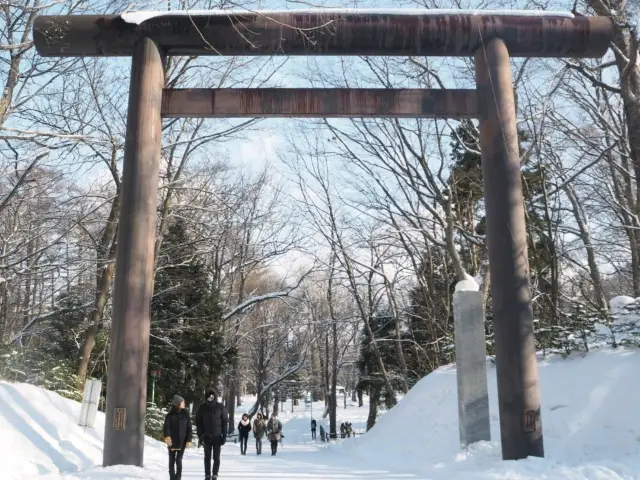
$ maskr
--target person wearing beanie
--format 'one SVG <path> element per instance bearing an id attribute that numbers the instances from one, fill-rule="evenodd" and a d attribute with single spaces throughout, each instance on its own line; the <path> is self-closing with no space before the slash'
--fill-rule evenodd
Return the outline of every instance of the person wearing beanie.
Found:
<path id="1" fill-rule="evenodd" d="M 163 430 L 165 442 L 167 444 L 169 455 L 169 468 L 170 480 L 181 480 L 182 468 L 182 460 L 185 449 L 191 447 L 192 433 L 192 423 L 189 413 L 185 408 L 185 401 L 180 395 L 174 395 L 172 402 L 172 407 L 165 418 Z"/>
<path id="2" fill-rule="evenodd" d="M 227 435 L 229 419 L 228 411 L 224 405 L 217 401 L 217 392 L 213 389 L 209 389 L 205 395 L 205 401 L 198 409 L 196 416 L 196 424 L 197 434 L 199 441 L 204 447 L 204 458 L 205 480 L 217 480 L 220 467 L 220 459 L 221 447 L 225 444 Z M 213 466 L 210 464 L 213 456 Z"/>

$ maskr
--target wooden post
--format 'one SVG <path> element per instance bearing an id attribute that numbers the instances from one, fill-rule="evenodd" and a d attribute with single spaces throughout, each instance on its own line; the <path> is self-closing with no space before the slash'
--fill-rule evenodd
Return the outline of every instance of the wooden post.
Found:
<path id="1" fill-rule="evenodd" d="M 544 455 L 540 407 L 540 399 L 529 276 L 527 242 L 514 95 L 511 74 L 509 53 L 502 39 L 493 39 L 478 49 L 475 55 L 478 107 L 480 114 L 480 141 L 482 156 L 483 186 L 485 197 L 488 247 L 495 335 L 495 343 L 502 451 L 503 459 L 511 460 Z"/>
<path id="2" fill-rule="evenodd" d="M 122 465 L 143 466 L 144 432 L 147 389 L 147 373 L 150 327 L 150 304 L 153 288 L 153 265 L 156 222 L 157 194 L 162 132 L 161 118 L 162 90 L 164 86 L 163 56 L 155 43 L 147 38 L 142 38 L 136 44 L 133 50 L 122 182 L 122 193 L 117 242 L 116 268 L 107 391 L 107 404 L 103 458 L 103 466 Z"/>

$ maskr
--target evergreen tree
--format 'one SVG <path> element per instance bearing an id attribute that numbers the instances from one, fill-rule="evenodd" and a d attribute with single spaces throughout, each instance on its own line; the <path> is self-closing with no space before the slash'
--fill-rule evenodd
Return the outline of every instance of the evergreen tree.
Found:
<path id="1" fill-rule="evenodd" d="M 79 350 L 78 334 L 87 328 L 83 324 L 91 312 L 91 297 L 87 295 L 84 288 L 75 287 L 59 296 L 55 313 L 47 323 L 48 329 L 47 341 L 42 344 L 42 349 L 57 359 L 68 362 L 73 366 L 77 359 Z"/>
<path id="2" fill-rule="evenodd" d="M 408 311 L 408 324 L 407 341 L 403 345 L 410 378 L 408 379 L 411 386 L 433 370 L 444 364 L 449 363 L 452 359 L 453 329 L 453 319 L 450 300 L 454 290 L 456 281 L 455 273 L 444 248 L 438 247 L 433 247 L 426 252 L 420 265 L 419 277 L 420 281 L 419 285 L 412 289 L 409 294 L 411 302 Z"/>
<path id="3" fill-rule="evenodd" d="M 388 409 L 395 405 L 395 393 L 401 389 L 399 370 L 399 364 L 394 343 L 395 339 L 395 326 L 393 316 L 386 311 L 373 316 L 369 320 L 379 352 L 388 374 L 392 378 L 393 392 L 386 391 L 384 380 L 372 348 L 370 339 L 364 327 L 361 334 L 360 353 L 357 364 L 360 376 L 357 389 L 368 392 L 370 399 L 370 406 L 367 424 L 367 430 L 374 426 L 377 416 L 378 406 L 382 401 Z"/>
<path id="4" fill-rule="evenodd" d="M 452 150 L 451 155 L 453 163 L 450 174 L 449 183 L 453 197 L 454 205 L 453 213 L 456 221 L 465 231 L 483 234 L 484 218 L 477 213 L 484 196 L 482 178 L 482 167 L 479 142 L 477 136 L 478 132 L 471 120 L 463 120 L 456 130 L 456 136 L 451 145 Z M 462 260 L 472 275 L 476 274 L 480 266 L 483 250 L 478 245 L 472 244 L 464 237 L 460 236 L 458 241 L 461 248 L 460 253 Z"/>
<path id="5" fill-rule="evenodd" d="M 533 306 L 535 317 L 540 320 L 538 326 L 556 325 L 559 319 L 556 307 L 558 303 L 557 260 L 553 235 L 553 228 L 549 228 L 553 219 L 549 218 L 549 210 L 535 200 L 544 196 L 548 181 L 544 166 L 539 163 L 525 162 L 522 169 L 522 181 L 527 230 L 528 253 L 532 285 L 542 294 Z M 482 166 L 477 129 L 472 122 L 466 120 L 461 122 L 456 131 L 456 140 L 451 144 L 453 165 L 451 169 L 450 184 L 454 196 L 456 221 L 464 230 L 481 235 L 486 235 L 486 217 L 477 213 L 481 208 L 484 195 L 482 187 Z M 471 243 L 462 235 L 456 240 L 460 246 L 460 255 L 471 274 L 476 274 L 481 263 L 488 261 L 486 247 Z M 527 150 L 528 135 L 524 130 L 518 130 L 520 153 Z M 487 332 L 490 336 L 493 329 L 490 298 L 487 307 Z"/>
<path id="6" fill-rule="evenodd" d="M 213 289 L 203 264 L 194 259 L 190 250 L 188 233 L 184 222 L 176 221 L 169 228 L 161 249 L 155 284 L 155 294 L 152 304 L 152 333 L 150 355 L 150 367 L 161 372 L 156 384 L 156 403 L 166 405 L 175 393 L 180 393 L 188 403 L 200 400 L 205 389 L 216 383 L 226 364 L 226 356 L 218 292 Z"/>

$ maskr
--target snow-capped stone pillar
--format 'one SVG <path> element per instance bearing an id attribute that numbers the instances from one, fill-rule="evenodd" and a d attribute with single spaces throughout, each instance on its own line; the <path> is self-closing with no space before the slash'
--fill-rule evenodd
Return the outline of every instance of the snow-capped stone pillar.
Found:
<path id="1" fill-rule="evenodd" d="M 482 293 L 476 290 L 459 288 L 463 284 L 473 280 L 466 280 L 459 283 L 453 298 L 455 341 L 460 441 L 462 448 L 479 441 L 491 441 L 487 377 L 483 302 Z"/>

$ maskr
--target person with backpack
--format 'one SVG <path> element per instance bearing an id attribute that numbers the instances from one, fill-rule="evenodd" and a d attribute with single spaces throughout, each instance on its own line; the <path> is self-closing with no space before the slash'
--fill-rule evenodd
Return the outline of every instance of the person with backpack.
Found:
<path id="1" fill-rule="evenodd" d="M 253 428 L 254 435 L 256 442 L 256 454 L 261 456 L 262 448 L 262 439 L 265 435 L 266 425 L 263 417 L 261 413 L 258 413 L 255 420 L 254 419 Z"/>
<path id="2" fill-rule="evenodd" d="M 249 434 L 251 430 L 251 423 L 249 418 L 247 414 L 243 414 L 242 418 L 238 425 L 238 435 L 240 443 L 241 451 L 241 455 L 246 455 L 246 451 L 247 447 Z"/>
<path id="3" fill-rule="evenodd" d="M 220 456 L 221 448 L 226 442 L 227 433 L 229 418 L 228 412 L 222 403 L 217 402 L 217 392 L 211 388 L 207 393 L 205 402 L 199 408 L 196 414 L 196 423 L 197 433 L 200 443 L 204 445 L 204 458 L 205 480 L 217 480 L 220 466 Z M 212 455 L 213 457 L 213 470 L 211 465 Z"/>
<path id="4" fill-rule="evenodd" d="M 172 403 L 172 408 L 166 416 L 164 421 L 163 432 L 165 442 L 168 448 L 169 456 L 169 468 L 170 480 L 181 480 L 182 468 L 182 460 L 185 449 L 191 447 L 192 433 L 192 423 L 189 413 L 185 408 L 185 402 L 183 398 L 178 395 L 174 395 Z"/>
<path id="5" fill-rule="evenodd" d="M 271 446 L 272 456 L 274 456 L 277 454 L 278 442 L 280 441 L 282 434 L 282 425 L 280 421 L 279 421 L 275 412 L 273 412 L 269 421 L 267 424 L 267 430 Z"/>
<path id="6" fill-rule="evenodd" d="M 311 422 L 311 432 L 312 440 L 315 440 L 316 438 L 316 426 L 317 424 L 315 419 L 312 419 Z"/>

